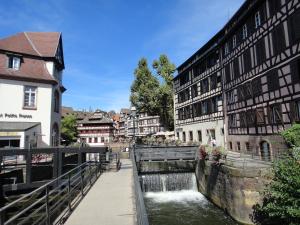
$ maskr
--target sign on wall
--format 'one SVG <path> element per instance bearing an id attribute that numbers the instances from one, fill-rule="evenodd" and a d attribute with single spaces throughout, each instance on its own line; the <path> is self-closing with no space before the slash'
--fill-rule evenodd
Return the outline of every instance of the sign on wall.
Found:
<path id="1" fill-rule="evenodd" d="M 18 114 L 14 113 L 0 113 L 0 119 L 18 119 L 16 118 L 23 119 L 32 119 L 33 117 L 32 115 L 19 113 Z"/>

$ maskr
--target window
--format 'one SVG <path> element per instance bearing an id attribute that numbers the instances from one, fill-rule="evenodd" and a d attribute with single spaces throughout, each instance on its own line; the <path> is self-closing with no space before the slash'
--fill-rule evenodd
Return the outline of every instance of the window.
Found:
<path id="1" fill-rule="evenodd" d="M 179 139 L 179 132 L 176 133 L 177 139 Z"/>
<path id="2" fill-rule="evenodd" d="M 202 142 L 202 131 L 200 130 L 197 131 L 198 135 L 198 141 L 201 142 Z"/>
<path id="3" fill-rule="evenodd" d="M 291 17 L 289 21 L 290 27 L 289 25 L 291 39 L 291 43 L 293 44 L 297 43 L 300 39 L 300 28 L 299 24 L 300 18 L 300 10 L 298 9 Z"/>
<path id="4" fill-rule="evenodd" d="M 201 116 L 201 102 L 199 102 L 194 104 L 193 105 L 193 115 L 194 117 L 198 117 Z"/>
<path id="5" fill-rule="evenodd" d="M 281 24 L 274 28 L 273 32 L 272 33 L 272 37 L 273 45 L 274 55 L 276 55 L 280 53 L 286 48 L 285 37 L 284 28 L 282 22 Z"/>
<path id="6" fill-rule="evenodd" d="M 251 82 L 248 82 L 244 84 L 244 88 L 245 98 L 246 99 L 252 98 L 252 89 Z"/>
<path id="7" fill-rule="evenodd" d="M 232 128 L 237 126 L 236 115 L 237 114 L 231 114 L 229 115 L 228 126 L 230 128 Z"/>
<path id="8" fill-rule="evenodd" d="M 97 143 L 98 142 L 98 138 L 96 136 L 94 139 L 94 143 Z"/>
<path id="9" fill-rule="evenodd" d="M 274 91 L 280 88 L 279 80 L 277 71 L 275 70 L 276 71 L 271 71 L 267 76 L 268 87 L 269 91 Z"/>
<path id="10" fill-rule="evenodd" d="M 104 143 L 104 137 L 101 137 L 101 143 Z"/>
<path id="11" fill-rule="evenodd" d="M 92 144 L 92 138 L 88 138 L 90 144 L 91 142 Z"/>
<path id="12" fill-rule="evenodd" d="M 247 38 L 248 36 L 247 24 L 244 24 L 242 30 L 242 36 L 243 40 Z"/>
<path id="13" fill-rule="evenodd" d="M 208 113 L 208 106 L 207 101 L 203 101 L 201 105 L 202 105 L 202 110 L 201 110 L 203 115 L 209 114 Z"/>
<path id="14" fill-rule="evenodd" d="M 300 59 L 299 59 L 295 61 L 291 64 L 291 70 L 292 82 L 295 83 L 300 81 Z"/>
<path id="15" fill-rule="evenodd" d="M 247 142 L 246 141 L 245 146 L 246 151 L 250 151 L 251 149 L 250 148 L 250 144 L 251 143 Z"/>
<path id="16" fill-rule="evenodd" d="M 36 92 L 37 88 L 32 86 L 25 86 L 24 89 L 24 107 L 27 108 L 36 108 L 36 94 L 37 94 Z"/>
<path id="17" fill-rule="evenodd" d="M 228 103 L 231 104 L 229 103 L 234 103 L 234 99 L 235 101 L 234 96 L 234 90 L 232 90 L 228 92 L 227 95 L 227 103 Z"/>
<path id="18" fill-rule="evenodd" d="M 237 150 L 240 151 L 241 150 L 241 146 L 240 142 L 237 142 Z"/>
<path id="19" fill-rule="evenodd" d="M 226 83 L 229 83 L 231 80 L 230 68 L 230 64 L 227 64 L 225 67 L 225 71 Z"/>
<path id="20" fill-rule="evenodd" d="M 194 98 L 198 96 L 198 89 L 197 84 L 196 84 L 192 86 L 191 90 L 192 98 Z"/>
<path id="21" fill-rule="evenodd" d="M 280 10 L 281 4 L 281 0 L 269 0 L 269 4 L 270 12 L 271 16 L 278 12 Z"/>
<path id="22" fill-rule="evenodd" d="M 239 63 L 239 58 L 235 58 L 237 59 L 234 59 L 233 63 L 234 77 L 237 78 L 240 76 Z"/>
<path id="23" fill-rule="evenodd" d="M 253 80 L 252 81 L 252 92 L 254 97 L 256 97 L 262 94 L 261 78 L 257 78 Z"/>
<path id="24" fill-rule="evenodd" d="M 235 36 L 234 34 L 232 42 L 232 47 L 235 48 L 237 44 L 236 34 Z"/>
<path id="25" fill-rule="evenodd" d="M 211 112 L 214 113 L 218 111 L 218 104 L 217 97 L 213 97 L 212 99 L 211 97 Z"/>
<path id="26" fill-rule="evenodd" d="M 213 74 L 210 78 L 210 89 L 212 90 L 217 88 L 217 74 Z"/>
<path id="27" fill-rule="evenodd" d="M 181 76 L 180 79 L 180 86 L 184 85 L 185 84 L 189 81 L 189 73 L 187 72 Z"/>
<path id="28" fill-rule="evenodd" d="M 258 11 L 255 15 L 255 28 L 258 28 L 261 24 L 261 20 L 260 11 Z"/>
<path id="29" fill-rule="evenodd" d="M 232 142 L 229 142 L 229 149 L 232 150 L 233 148 Z"/>
<path id="30" fill-rule="evenodd" d="M 263 125 L 265 124 L 265 120 L 264 109 L 262 108 L 257 108 L 256 111 L 256 121 L 257 125 Z"/>
<path id="31" fill-rule="evenodd" d="M 247 119 L 246 112 L 242 112 L 239 114 L 240 120 L 240 127 L 242 128 L 246 128 L 247 126 Z"/>
<path id="32" fill-rule="evenodd" d="M 237 92 L 238 101 L 243 101 L 245 98 L 244 88 L 243 85 L 240 85 L 239 87 L 238 85 Z"/>
<path id="33" fill-rule="evenodd" d="M 15 70 L 19 70 L 21 61 L 21 58 L 19 57 L 13 56 L 9 56 L 8 61 L 8 68 L 11 68 Z"/>
<path id="34" fill-rule="evenodd" d="M 256 123 L 255 119 L 256 119 L 255 111 L 251 110 L 249 110 L 246 112 L 247 122 L 248 127 L 252 127 L 255 126 L 255 121 Z"/>
<path id="35" fill-rule="evenodd" d="M 186 134 L 187 133 L 183 132 L 183 142 L 186 142 Z"/>
<path id="36" fill-rule="evenodd" d="M 290 103 L 290 112 L 291 122 L 299 122 L 300 120 L 300 100 L 296 100 L 298 101 L 294 101 Z"/>
<path id="37" fill-rule="evenodd" d="M 192 141 L 193 141 L 193 131 L 189 131 L 189 140 Z"/>
<path id="38" fill-rule="evenodd" d="M 255 47 L 256 49 L 256 54 L 257 64 L 260 65 L 266 60 L 266 55 L 265 42 L 263 37 L 262 39 L 258 41 Z"/>
<path id="39" fill-rule="evenodd" d="M 269 107 L 268 117 L 269 119 L 269 123 L 272 124 L 280 124 L 282 121 L 282 116 L 281 105 L 279 104 L 275 104 L 277 105 L 273 105 Z"/>
<path id="40" fill-rule="evenodd" d="M 202 79 L 201 86 L 201 92 L 202 94 L 208 92 L 209 90 L 209 85 L 208 78 L 207 78 L 203 80 Z"/>
<path id="41" fill-rule="evenodd" d="M 54 112 L 60 113 L 59 112 L 60 107 L 59 96 L 59 92 L 56 90 L 54 94 Z"/>
<path id="42" fill-rule="evenodd" d="M 224 48 L 224 52 L 225 56 L 229 54 L 229 47 L 228 43 L 226 43 Z"/>
<path id="43" fill-rule="evenodd" d="M 244 52 L 243 56 L 244 66 L 244 71 L 245 73 L 249 72 L 252 68 L 251 60 L 251 56 L 250 49 L 248 49 Z"/>

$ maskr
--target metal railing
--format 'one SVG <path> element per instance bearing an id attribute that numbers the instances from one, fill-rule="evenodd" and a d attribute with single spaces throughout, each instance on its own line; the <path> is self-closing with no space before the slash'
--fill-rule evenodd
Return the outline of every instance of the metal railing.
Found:
<path id="1" fill-rule="evenodd" d="M 137 225 L 149 225 L 148 217 L 145 205 L 144 200 L 143 192 L 142 192 L 139 178 L 136 163 L 135 156 L 134 151 L 135 153 L 135 147 L 133 147 L 132 146 L 130 155 L 131 157 L 133 168 L 134 187 L 135 193 L 135 199 L 136 211 L 137 221 Z"/>
<path id="2" fill-rule="evenodd" d="M 8 204 L 0 209 L 0 225 L 17 224 L 44 224 L 48 225 L 61 222 L 65 217 L 75 207 L 97 179 L 102 172 L 100 160 L 93 162 L 86 162 L 78 166 L 35 190 Z"/>
<path id="3" fill-rule="evenodd" d="M 141 147 L 139 145 L 136 149 L 135 153 L 136 157 L 136 161 L 150 161 L 148 160 L 154 161 L 175 160 L 196 160 L 197 158 L 197 153 L 198 147 L 196 146 L 182 146 L 178 147 L 174 146 L 164 147 Z"/>

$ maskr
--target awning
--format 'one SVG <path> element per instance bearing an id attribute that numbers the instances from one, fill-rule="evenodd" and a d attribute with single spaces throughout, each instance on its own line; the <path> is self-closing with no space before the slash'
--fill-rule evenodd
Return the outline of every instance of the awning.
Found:
<path id="1" fill-rule="evenodd" d="M 25 131 L 42 124 L 39 122 L 0 122 L 0 131 Z"/>

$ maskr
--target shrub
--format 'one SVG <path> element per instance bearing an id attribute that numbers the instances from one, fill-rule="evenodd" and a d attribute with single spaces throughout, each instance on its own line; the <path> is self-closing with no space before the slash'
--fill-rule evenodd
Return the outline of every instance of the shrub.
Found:
<path id="1" fill-rule="evenodd" d="M 300 147 L 300 124 L 294 124 L 292 127 L 282 132 L 281 133 L 284 139 L 290 147 Z"/>

